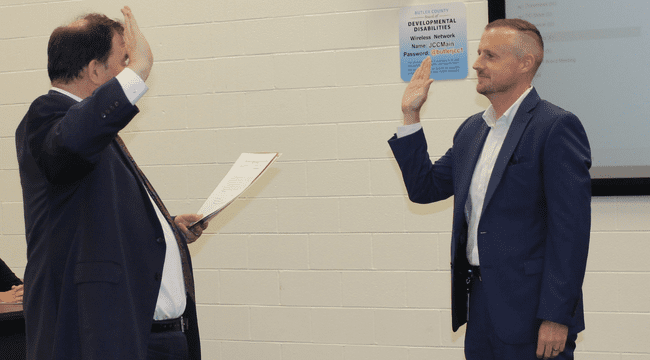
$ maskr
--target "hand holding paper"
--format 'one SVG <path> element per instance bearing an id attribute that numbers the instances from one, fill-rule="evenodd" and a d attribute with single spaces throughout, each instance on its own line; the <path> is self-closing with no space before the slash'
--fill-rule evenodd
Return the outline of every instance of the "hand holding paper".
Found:
<path id="1" fill-rule="evenodd" d="M 206 221 L 195 227 L 191 227 L 190 225 L 195 223 L 203 218 L 203 216 L 198 214 L 183 214 L 175 217 L 174 222 L 178 227 L 185 235 L 187 239 L 187 244 L 192 243 L 198 239 L 202 234 L 203 230 L 205 230 L 208 226 L 208 222 Z"/>

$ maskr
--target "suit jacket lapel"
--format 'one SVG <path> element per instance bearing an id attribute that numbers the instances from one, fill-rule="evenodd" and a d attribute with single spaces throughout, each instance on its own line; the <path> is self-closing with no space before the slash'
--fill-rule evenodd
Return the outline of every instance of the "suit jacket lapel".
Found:
<path id="1" fill-rule="evenodd" d="M 178 246 L 181 257 L 181 262 L 186 292 L 189 294 L 193 301 L 195 300 L 195 289 L 193 276 L 191 268 L 191 261 L 189 253 L 189 249 L 180 231 L 174 222 L 159 196 L 144 174 L 135 162 L 120 136 L 116 135 L 115 141 L 118 145 L 117 148 L 124 158 L 138 180 L 144 192 L 149 194 L 156 205 L 151 206 L 157 206 L 167 221 L 173 232 Z"/>
<path id="2" fill-rule="evenodd" d="M 468 158 L 464 163 L 467 167 L 461 172 L 462 176 L 459 189 L 463 189 L 457 205 L 464 209 L 465 203 L 469 194 L 469 190 L 475 167 L 485 142 L 490 129 L 480 115 L 477 121 L 479 122 L 478 129 L 468 148 L 467 153 Z M 464 210 L 460 212 L 464 214 Z"/>
<path id="3" fill-rule="evenodd" d="M 138 180 L 138 183 L 143 194 L 143 196 L 149 194 L 146 184 L 146 180 L 142 176 L 143 174 L 136 168 L 136 164 L 132 159 L 131 155 L 126 153 L 125 150 L 120 143 L 122 140 L 117 140 L 118 135 L 116 135 L 116 138 L 113 143 L 115 143 L 114 149 L 122 158 L 134 177 Z"/>
<path id="4" fill-rule="evenodd" d="M 507 165 L 524 131 L 532 117 L 532 111 L 538 103 L 540 99 L 534 87 L 526 98 L 522 102 L 511 124 L 496 161 L 486 191 L 482 212 L 485 210 L 495 191 L 501 179 Z"/>

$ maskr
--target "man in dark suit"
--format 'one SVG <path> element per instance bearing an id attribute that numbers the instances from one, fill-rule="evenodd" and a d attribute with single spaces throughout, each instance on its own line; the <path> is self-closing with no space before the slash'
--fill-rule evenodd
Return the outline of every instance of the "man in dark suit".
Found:
<path id="1" fill-rule="evenodd" d="M 430 203 L 454 196 L 451 256 L 452 260 L 452 325 L 454 332 L 466 322 L 465 353 L 467 359 L 524 359 L 545 358 L 572 359 L 578 332 L 584 329 L 582 293 L 590 234 L 591 200 L 590 176 L 591 154 L 585 130 L 576 116 L 539 98 L 531 82 L 543 59 L 543 40 L 535 26 L 523 20 L 500 20 L 487 25 L 479 44 L 478 57 L 473 66 L 478 76 L 477 91 L 489 99 L 492 105 L 484 112 L 472 116 L 462 123 L 453 138 L 453 145 L 435 164 L 430 161 L 418 111 L 426 100 L 430 83 L 431 58 L 425 59 L 408 86 L 403 99 L 404 124 L 389 142 L 400 167 L 410 199 L 418 203 Z"/>
<path id="2" fill-rule="evenodd" d="M 135 102 L 148 90 L 145 84 L 153 64 L 152 53 L 129 8 L 122 9 L 125 25 L 98 14 L 91 14 L 69 25 L 55 29 L 48 42 L 48 71 L 53 88 L 33 102 L 15 134 L 24 203 L 28 259 L 25 275 L 25 311 L 28 359 L 201 359 L 191 264 L 187 244 L 201 235 L 201 228 L 195 234 L 187 230 L 188 224 L 200 218 L 194 213 L 172 218 L 149 182 L 131 157 L 118 134 L 138 112 Z"/>

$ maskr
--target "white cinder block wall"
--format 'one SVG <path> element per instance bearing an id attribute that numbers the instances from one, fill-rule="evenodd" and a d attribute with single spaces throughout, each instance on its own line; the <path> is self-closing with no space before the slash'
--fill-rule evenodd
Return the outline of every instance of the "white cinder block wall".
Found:
<path id="1" fill-rule="evenodd" d="M 183 2 L 167 0 L 133 0 L 129 4 L 152 47 L 156 61 L 149 82 L 150 90 L 138 105 L 142 111 L 123 132 L 127 145 L 173 213 L 195 212 L 241 152 L 278 151 L 284 154 L 267 175 L 212 223 L 207 234 L 190 247 L 194 261 L 204 359 L 225 360 L 331 360 L 462 359 L 463 330 L 455 334 L 450 330 L 449 255 L 452 201 L 420 206 L 407 201 L 399 170 L 386 143 L 401 121 L 400 102 L 405 85 L 399 76 L 398 17 L 400 7 L 447 1 L 349 0 L 202 0 Z M 650 360 L 650 201 L 645 197 L 594 198 L 592 242 L 585 285 L 586 331 L 578 338 L 579 359 Z M 14 145 L 14 131 L 32 100 L 49 89 L 46 67 L 46 44 L 51 30 L 90 10 L 120 18 L 119 5 L 99 0 L 58 1 L 0 0 L 0 255 L 21 277 L 26 263 L 21 191 Z M 433 158 L 440 157 L 450 145 L 452 135 L 462 120 L 489 105 L 475 90 L 475 74 L 471 69 L 469 79 L 434 83 L 423 116 Z M 487 21 L 487 1 L 467 0 L 470 65 L 474 60 L 479 38 Z"/>

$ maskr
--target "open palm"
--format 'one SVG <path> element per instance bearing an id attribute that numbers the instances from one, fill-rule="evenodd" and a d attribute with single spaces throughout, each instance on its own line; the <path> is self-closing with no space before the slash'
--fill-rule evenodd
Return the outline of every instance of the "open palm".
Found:
<path id="1" fill-rule="evenodd" d="M 430 77 L 431 62 L 431 58 L 427 56 L 412 76 L 411 80 L 404 93 L 402 101 L 402 112 L 407 116 L 417 115 L 417 118 L 419 122 L 419 113 L 420 109 L 426 100 L 430 86 L 433 81 Z"/>

